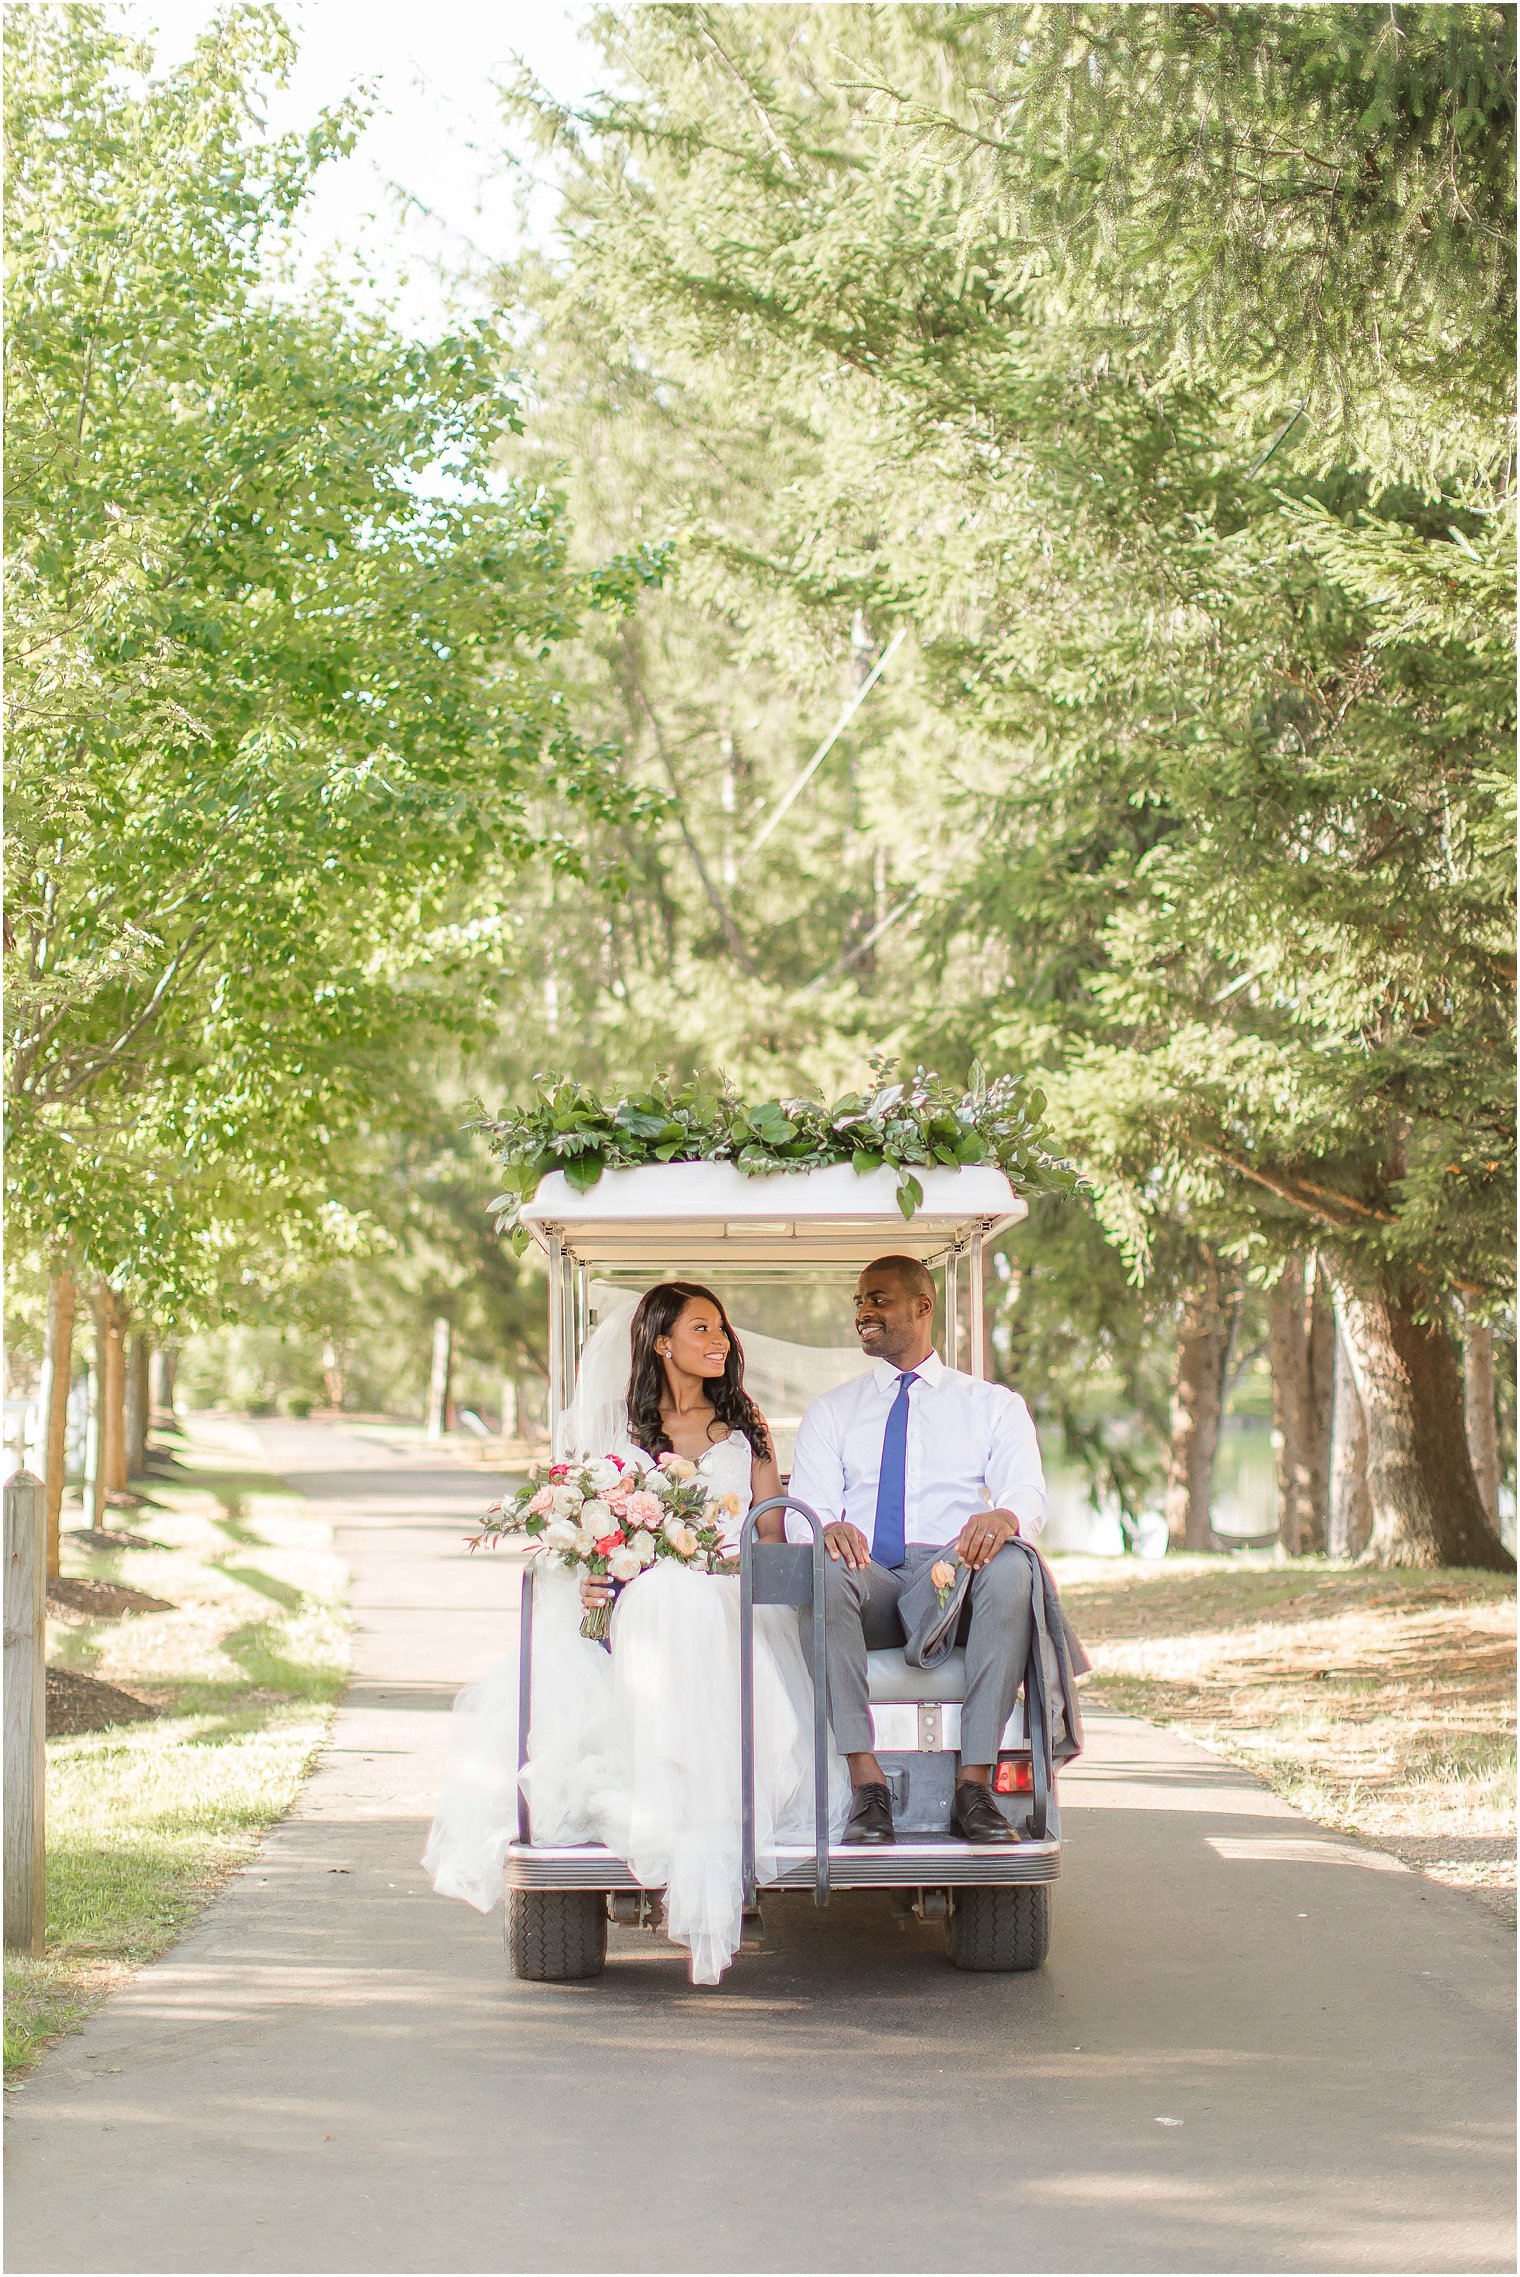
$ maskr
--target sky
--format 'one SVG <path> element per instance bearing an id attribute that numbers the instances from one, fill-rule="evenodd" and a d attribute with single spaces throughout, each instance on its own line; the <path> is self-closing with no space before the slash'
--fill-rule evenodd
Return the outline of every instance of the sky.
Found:
<path id="1" fill-rule="evenodd" d="M 281 10 L 296 32 L 301 52 L 289 86 L 270 104 L 270 125 L 278 131 L 303 128 L 362 79 L 378 81 L 378 109 L 352 154 L 319 173 L 304 227 L 307 259 L 336 254 L 341 264 L 361 244 L 376 281 L 376 297 L 391 301 L 406 325 L 425 331 L 442 325 L 453 294 L 470 302 L 457 280 L 475 251 L 498 257 L 522 242 L 515 181 L 503 176 L 503 146 L 531 165 L 542 184 L 529 205 L 528 234 L 548 235 L 555 203 L 543 160 L 503 130 L 493 97 L 492 81 L 511 76 L 519 56 L 556 98 L 577 102 L 603 81 L 603 66 L 583 32 L 590 6 L 537 0 L 288 0 Z M 130 31 L 153 39 L 159 70 L 179 62 L 217 10 L 206 0 L 130 0 L 115 11 Z M 426 212 L 397 198 L 396 186 Z"/>

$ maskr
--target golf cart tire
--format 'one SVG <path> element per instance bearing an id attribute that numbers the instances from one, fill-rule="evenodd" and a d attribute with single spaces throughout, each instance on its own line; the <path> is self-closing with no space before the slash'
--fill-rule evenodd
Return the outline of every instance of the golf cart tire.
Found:
<path id="1" fill-rule="evenodd" d="M 1043 1965 L 1049 1946 L 1049 1887 L 1038 1884 L 1019 1886 L 964 1886 L 954 1889 L 946 1928 L 948 1953 L 952 1965 L 961 1970 L 1002 1973 L 1032 1971 Z"/>
<path id="2" fill-rule="evenodd" d="M 519 1979 L 538 1982 L 571 1982 L 597 1977 L 605 1966 L 608 1932 L 606 1897 L 599 1891 L 557 1891 L 509 1889 L 507 1893 L 506 1944 L 512 1974 Z"/>

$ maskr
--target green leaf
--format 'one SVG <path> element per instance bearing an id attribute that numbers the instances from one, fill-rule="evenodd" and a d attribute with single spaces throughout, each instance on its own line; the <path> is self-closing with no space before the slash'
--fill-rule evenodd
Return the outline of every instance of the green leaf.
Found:
<path id="1" fill-rule="evenodd" d="M 851 1158 L 854 1170 L 860 1176 L 879 1169 L 883 1166 L 883 1158 L 881 1154 L 856 1147 Z"/>
<path id="2" fill-rule="evenodd" d="M 904 1218 L 910 1220 L 923 1201 L 923 1190 L 918 1178 L 906 1172 L 900 1177 L 896 1192 L 897 1204 Z"/>
<path id="3" fill-rule="evenodd" d="M 563 1166 L 567 1182 L 575 1192 L 582 1193 L 589 1191 L 601 1178 L 605 1165 L 603 1156 L 598 1152 L 586 1152 L 567 1158 Z"/>
<path id="4" fill-rule="evenodd" d="M 627 1107 L 620 1108 L 615 1119 L 618 1124 L 637 1138 L 654 1139 L 666 1134 L 666 1122 L 664 1117 Z"/>

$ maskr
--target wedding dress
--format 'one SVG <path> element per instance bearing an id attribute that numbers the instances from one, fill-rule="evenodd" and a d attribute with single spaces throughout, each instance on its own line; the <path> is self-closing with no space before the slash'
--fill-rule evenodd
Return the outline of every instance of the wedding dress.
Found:
<path id="1" fill-rule="evenodd" d="M 622 1590 L 613 1615 L 610 1653 L 579 1635 L 582 1613 L 576 1576 L 555 1562 L 542 1560 L 535 1579 L 529 1747 L 522 1777 L 535 1845 L 601 1842 L 648 1888 L 665 1890 L 665 1933 L 689 1951 L 692 1982 L 715 1985 L 738 1947 L 742 1919 L 738 1576 L 704 1574 L 662 1559 Z M 516 1830 L 518 1673 L 514 1652 L 456 1701 L 449 1773 L 423 1862 L 437 1889 L 488 1912 L 501 1892 L 505 1851 Z M 813 1843 L 813 1695 L 794 1608 L 758 1607 L 754 1618 L 756 1852 L 762 1877 L 773 1871 L 777 1847 Z M 731 1549 L 750 1504 L 750 1448 L 742 1435 L 732 1434 L 709 1449 L 697 1466 L 715 1494 L 735 1496 L 739 1514 L 725 1523 Z M 837 1836 L 848 1808 L 848 1774 L 830 1748 L 830 1818 Z M 614 1449 L 625 1461 L 647 1464 L 650 1458 L 624 1438 Z"/>

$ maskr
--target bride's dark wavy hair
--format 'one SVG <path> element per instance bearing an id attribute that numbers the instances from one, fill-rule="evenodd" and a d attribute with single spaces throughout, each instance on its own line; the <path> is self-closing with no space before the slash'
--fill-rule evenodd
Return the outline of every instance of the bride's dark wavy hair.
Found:
<path id="1" fill-rule="evenodd" d="M 669 1334 L 688 1303 L 696 1299 L 710 1304 L 720 1319 L 730 1342 L 723 1376 L 706 1382 L 706 1395 L 717 1419 L 745 1438 L 761 1461 L 773 1453 L 764 1419 L 743 1386 L 743 1349 L 720 1300 L 705 1286 L 676 1280 L 651 1287 L 639 1302 L 631 1324 L 632 1365 L 627 1400 L 630 1437 L 652 1457 L 674 1450 L 661 1418 L 660 1407 L 666 1384 L 663 1362 L 656 1348 L 659 1340 Z"/>

